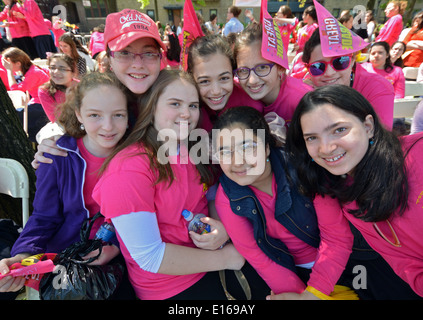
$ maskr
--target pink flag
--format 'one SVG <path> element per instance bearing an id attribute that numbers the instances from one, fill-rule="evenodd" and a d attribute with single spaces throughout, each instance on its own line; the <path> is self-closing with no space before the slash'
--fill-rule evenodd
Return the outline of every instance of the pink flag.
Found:
<path id="1" fill-rule="evenodd" d="M 320 35 L 322 53 L 324 57 L 330 57 L 346 55 L 356 52 L 364 48 L 368 45 L 363 39 L 337 21 L 329 12 L 328 10 L 315 0 L 313 0 L 317 15 Z"/>
<path id="2" fill-rule="evenodd" d="M 261 0 L 261 12 L 260 19 L 262 26 L 263 30 L 262 35 L 263 36 L 262 43 L 261 51 L 263 58 L 276 63 L 287 69 L 289 68 L 287 53 L 287 48 L 284 47 L 280 30 L 277 24 L 273 19 L 268 12 L 267 7 L 267 0 Z"/>
<path id="3" fill-rule="evenodd" d="M 184 21 L 183 30 L 183 41 L 181 53 L 181 64 L 186 71 L 187 69 L 187 61 L 188 49 L 192 42 L 198 37 L 204 36 L 199 22 L 191 0 L 186 0 L 184 6 L 183 17 Z"/>

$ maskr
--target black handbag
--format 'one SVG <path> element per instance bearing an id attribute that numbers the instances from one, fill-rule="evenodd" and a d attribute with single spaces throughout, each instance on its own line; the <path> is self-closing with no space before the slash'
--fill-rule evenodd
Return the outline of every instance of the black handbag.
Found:
<path id="1" fill-rule="evenodd" d="M 97 213 L 94 217 L 87 219 L 80 232 L 81 241 L 74 243 L 55 257 L 54 262 L 56 266 L 55 271 L 44 275 L 41 280 L 39 290 L 40 300 L 105 300 L 111 297 L 118 287 L 122 280 L 124 272 L 124 266 L 118 259 L 114 259 L 106 265 L 93 266 L 89 264 L 98 258 L 102 251 L 103 243 L 101 239 L 92 240 L 88 239 L 93 223 L 101 214 Z M 85 255 L 99 248 L 99 254 L 86 260 L 82 259 Z"/>

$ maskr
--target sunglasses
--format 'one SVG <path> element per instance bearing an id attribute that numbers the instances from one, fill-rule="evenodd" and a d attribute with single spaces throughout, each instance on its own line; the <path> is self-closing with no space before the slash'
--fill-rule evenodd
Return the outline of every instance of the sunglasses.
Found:
<path id="1" fill-rule="evenodd" d="M 326 72 L 328 64 L 329 66 L 330 64 L 332 68 L 337 71 L 341 71 L 346 69 L 350 66 L 352 58 L 351 56 L 343 56 L 339 57 L 335 57 L 333 58 L 328 62 L 324 61 L 320 61 L 309 64 L 307 64 L 308 69 L 311 76 L 321 76 Z"/>

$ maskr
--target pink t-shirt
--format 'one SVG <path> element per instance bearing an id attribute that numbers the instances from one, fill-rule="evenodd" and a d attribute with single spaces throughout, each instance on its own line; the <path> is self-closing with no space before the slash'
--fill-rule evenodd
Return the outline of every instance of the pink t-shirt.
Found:
<path id="1" fill-rule="evenodd" d="M 254 100 L 241 88 L 240 88 L 238 83 L 234 82 L 234 86 L 232 94 L 229 98 L 227 103 L 223 109 L 216 112 L 217 111 L 212 110 L 207 106 L 204 103 L 202 109 L 201 117 L 198 124 L 198 127 L 206 130 L 209 132 L 212 130 L 214 122 L 212 118 L 217 117 L 221 114 L 226 110 L 230 108 L 242 106 L 248 106 L 252 107 L 262 113 L 263 113 L 264 104 L 260 101 Z"/>
<path id="2" fill-rule="evenodd" d="M 25 92 L 27 90 L 31 97 L 29 104 L 40 103 L 38 95 L 38 88 L 43 84 L 47 82 L 50 78 L 48 70 L 39 67 L 35 65 L 32 65 L 29 70 L 25 73 L 23 81 L 18 84 L 14 84 L 10 86 L 10 90 L 19 90 Z"/>
<path id="3" fill-rule="evenodd" d="M 304 48 L 305 44 L 309 39 L 314 31 L 314 30 L 318 28 L 318 24 L 316 23 L 312 23 L 314 24 L 308 25 L 308 24 L 298 30 L 298 34 L 297 43 L 299 47 L 299 48 L 297 51 L 297 53 L 302 52 Z"/>
<path id="4" fill-rule="evenodd" d="M 56 117 L 57 115 L 55 114 L 57 106 L 65 101 L 66 96 L 65 92 L 64 92 L 57 90 L 53 97 L 49 94 L 47 90 L 41 87 L 40 87 L 38 91 L 38 95 L 39 99 L 44 111 L 51 122 L 55 122 L 56 121 Z"/>
<path id="5" fill-rule="evenodd" d="M 24 19 L 19 18 L 13 15 L 13 11 L 15 11 L 16 7 L 15 5 L 12 9 L 12 14 L 9 15 L 9 10 L 10 9 L 6 8 L 0 13 L 0 21 L 6 20 L 9 24 L 10 35 L 12 39 L 24 37 L 28 37 L 30 36 L 30 32 L 26 20 Z"/>
<path id="6" fill-rule="evenodd" d="M 269 105 L 264 107 L 264 115 L 270 112 L 274 112 L 285 120 L 286 125 L 289 125 L 295 110 L 299 102 L 305 94 L 313 89 L 312 87 L 304 83 L 300 79 L 294 78 L 290 76 L 286 76 L 284 81 L 282 81 L 279 93 L 277 99 L 273 103 Z"/>
<path id="7" fill-rule="evenodd" d="M 104 37 L 104 33 L 97 32 L 93 32 L 91 36 L 89 45 L 89 49 L 91 53 L 91 56 L 93 56 L 97 53 L 105 50 Z"/>
<path id="8" fill-rule="evenodd" d="M 295 18 L 294 24 L 286 23 L 279 25 L 279 28 L 281 35 L 284 47 L 288 50 L 290 36 L 293 30 L 295 30 L 295 29 L 299 22 L 298 18 Z"/>
<path id="9" fill-rule="evenodd" d="M 372 105 L 380 119 L 387 129 L 392 130 L 393 124 L 394 96 L 395 96 L 394 89 L 390 82 L 380 75 L 367 72 L 360 64 L 356 63 L 355 68 L 354 80 L 352 88 L 355 89 L 363 95 Z"/>
<path id="10" fill-rule="evenodd" d="M 368 72 L 378 74 L 382 76 L 386 79 L 393 85 L 395 94 L 395 99 L 400 98 L 404 98 L 405 94 L 405 79 L 404 74 L 401 68 L 397 66 L 393 66 L 393 69 L 389 72 L 388 72 L 383 69 L 377 69 L 373 67 L 372 63 L 368 62 L 361 64 Z"/>
<path id="11" fill-rule="evenodd" d="M 181 214 L 185 208 L 195 213 L 202 213 L 208 216 L 208 211 L 206 195 L 207 187 L 200 182 L 200 176 L 194 164 L 185 156 L 172 157 L 171 161 L 178 163 L 170 164 L 175 178 L 171 185 L 167 182 L 162 182 L 155 184 L 157 176 L 157 171 L 152 171 L 148 157 L 138 153 L 146 151 L 142 146 L 132 145 L 122 151 L 113 158 L 106 171 L 100 179 L 93 192 L 93 197 L 100 205 L 101 211 L 105 217 L 109 219 L 134 212 L 141 212 L 146 211 L 156 213 L 158 225 L 163 242 L 190 247 L 195 247 L 188 233 L 185 221 Z M 203 273 L 184 275 L 170 275 L 147 272 L 140 268 L 130 255 L 124 243 L 118 234 L 117 234 L 128 269 L 130 280 L 138 297 L 142 299 L 165 299 L 173 296 L 190 287 L 205 275 Z M 180 154 L 187 154 L 182 150 Z M 141 233 L 144 226 L 140 226 Z"/>
<path id="12" fill-rule="evenodd" d="M 77 138 L 77 144 L 78 148 L 82 157 L 86 163 L 85 177 L 83 189 L 83 193 L 85 206 L 89 213 L 90 217 L 94 216 L 98 212 L 100 211 L 100 207 L 97 203 L 92 196 L 92 192 L 99 179 L 98 173 L 101 167 L 104 162 L 105 158 L 96 157 L 89 152 L 86 148 L 83 142 L 83 138 Z M 90 234 L 90 238 L 94 238 L 95 235 L 101 225 L 105 220 L 101 217 L 95 221 L 91 230 Z"/>
<path id="13" fill-rule="evenodd" d="M 397 14 L 389 19 L 388 20 L 385 24 L 380 31 L 378 36 L 376 37 L 375 42 L 381 41 L 385 41 L 386 42 L 392 47 L 393 43 L 397 41 L 400 35 L 403 28 L 403 20 L 401 15 Z"/>
<path id="14" fill-rule="evenodd" d="M 361 233 L 369 245 L 382 256 L 398 276 L 408 283 L 417 294 L 423 297 L 423 243 L 422 239 L 423 221 L 423 167 L 421 161 L 423 154 L 423 132 L 411 135 L 403 136 L 402 139 L 403 149 L 406 150 L 415 142 L 420 138 L 421 140 L 412 147 L 406 158 L 406 164 L 408 175 L 409 191 L 408 208 L 401 216 L 394 214 L 389 221 L 402 247 L 395 247 L 383 238 L 377 231 L 372 222 L 366 222 L 354 217 L 348 213 L 348 209 L 356 209 L 355 203 L 346 205 L 341 209 L 334 203 L 330 206 L 326 206 L 325 215 L 337 215 L 346 217 Z M 394 236 L 386 221 L 377 222 L 378 227 L 389 240 L 394 243 Z"/>
<path id="15" fill-rule="evenodd" d="M 321 242 L 319 249 L 310 246 L 292 234 L 275 219 L 276 183 L 273 176 L 272 181 L 273 197 L 250 186 L 262 206 L 266 221 L 266 233 L 273 238 L 279 239 L 286 244 L 294 259 L 296 265 L 316 262 L 312 269 L 312 276 L 307 284 L 328 295 L 332 292 L 335 285 L 343 271 L 350 255 L 353 238 L 347 222 L 335 215 L 319 217 L 321 212 L 317 212 L 319 223 Z M 255 269 L 275 293 L 292 292 L 302 293 L 306 287 L 296 274 L 271 260 L 258 246 L 254 238 L 252 225 L 247 218 L 238 216 L 232 212 L 229 200 L 221 186 L 219 185 L 216 196 L 215 205 L 220 218 L 236 248 Z M 321 207 L 317 206 L 316 210 Z"/>
<path id="16" fill-rule="evenodd" d="M 32 37 L 43 35 L 51 35 L 48 26 L 44 23 L 44 18 L 40 9 L 37 4 L 34 0 L 25 0 L 21 6 L 17 10 L 24 14 L 26 20 Z"/>

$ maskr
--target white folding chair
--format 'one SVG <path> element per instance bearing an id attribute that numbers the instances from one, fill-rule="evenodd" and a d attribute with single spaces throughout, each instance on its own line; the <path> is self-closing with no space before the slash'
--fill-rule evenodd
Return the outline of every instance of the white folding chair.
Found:
<path id="1" fill-rule="evenodd" d="M 22 164 L 17 161 L 13 159 L 4 158 L 0 158 L 0 193 L 9 195 L 15 198 L 22 198 L 22 222 L 24 227 L 29 217 L 29 179 L 26 171 Z"/>
<path id="2" fill-rule="evenodd" d="M 29 217 L 29 179 L 26 171 L 22 164 L 17 161 L 13 159 L 4 158 L 0 158 L 0 193 L 7 194 L 15 198 L 22 198 L 22 222 L 24 227 Z M 27 287 L 25 294 L 27 300 L 39 300 L 39 295 L 37 291 L 31 288 Z"/>
<path id="3" fill-rule="evenodd" d="M 16 110 L 17 109 L 23 108 L 24 109 L 23 114 L 23 127 L 26 134 L 28 134 L 28 108 L 29 96 L 28 92 L 24 92 L 19 90 L 10 90 L 12 91 L 7 91 L 10 98 Z"/>

